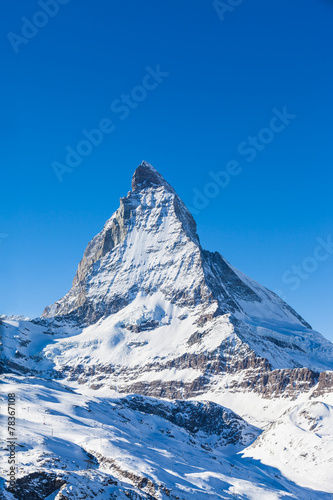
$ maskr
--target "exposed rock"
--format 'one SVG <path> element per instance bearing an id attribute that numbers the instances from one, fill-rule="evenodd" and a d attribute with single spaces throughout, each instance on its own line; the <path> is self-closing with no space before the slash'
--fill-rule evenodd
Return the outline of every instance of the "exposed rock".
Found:
<path id="1" fill-rule="evenodd" d="M 127 406 L 133 410 L 152 415 L 156 415 L 176 425 L 185 429 L 193 434 L 200 432 L 209 436 L 213 435 L 223 442 L 223 445 L 241 443 L 243 438 L 242 433 L 246 424 L 240 417 L 230 410 L 209 401 L 202 402 L 194 401 L 176 401 L 168 403 L 135 395 L 120 399 L 117 404 Z"/>
<path id="2" fill-rule="evenodd" d="M 318 383 L 318 384 L 311 396 L 312 398 L 324 395 L 333 392 L 333 371 L 324 371 L 319 374 Z"/>
<path id="3" fill-rule="evenodd" d="M 281 397 L 279 396 L 296 398 L 300 393 L 307 392 L 317 384 L 319 375 L 320 374 L 306 368 L 297 368 L 292 370 L 288 369 L 284 370 L 275 370 L 262 373 L 253 374 L 249 373 L 248 379 L 239 383 L 238 381 L 230 385 L 230 388 L 236 387 L 254 391 L 259 393 L 266 398 Z"/>
<path id="4" fill-rule="evenodd" d="M 139 475 L 124 469 L 118 465 L 116 460 L 111 458 L 106 457 L 95 451 L 91 450 L 91 452 L 102 466 L 110 469 L 115 476 L 121 479 L 126 479 L 140 490 L 144 491 L 145 495 L 141 497 L 134 493 L 136 492 L 129 492 L 128 497 L 131 498 L 140 498 L 152 500 L 156 500 L 160 499 L 160 492 L 163 492 L 172 499 L 176 499 L 177 497 L 171 494 L 171 491 L 164 484 L 155 483 L 150 479 L 142 475 Z"/>
<path id="5" fill-rule="evenodd" d="M 64 485 L 65 481 L 54 473 L 38 472 L 34 472 L 16 480 L 15 486 L 13 489 L 7 488 L 17 500 L 43 500 Z"/>

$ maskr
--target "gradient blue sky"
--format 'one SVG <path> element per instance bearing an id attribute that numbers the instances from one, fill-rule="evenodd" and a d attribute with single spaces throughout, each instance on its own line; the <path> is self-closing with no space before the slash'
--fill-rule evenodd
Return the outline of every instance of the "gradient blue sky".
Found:
<path id="1" fill-rule="evenodd" d="M 87 243 L 103 226 L 129 189 L 132 173 L 142 159 L 151 162 L 175 188 L 186 204 L 193 207 L 194 189 L 203 193 L 211 172 L 223 171 L 228 161 L 237 160 L 243 170 L 195 215 L 202 245 L 209 250 L 217 250 L 234 265 L 269 288 L 281 290 L 287 301 L 314 327 L 333 340 L 332 307 L 333 256 L 321 261 L 294 292 L 282 279 L 284 273 L 313 255 L 319 237 L 325 239 L 333 233 L 332 212 L 332 174 L 333 2 L 326 0 L 245 0 L 221 21 L 210 0 L 179 1 L 70 0 L 26 43 L 20 43 L 16 54 L 7 36 L 9 32 L 21 35 L 24 15 L 30 21 L 40 8 L 36 1 L 18 0 L 7 4 L 0 21 L 3 76 L 1 80 L 1 128 L 0 313 L 38 316 L 44 307 L 67 293 Z M 113 120 L 115 128 L 71 173 L 65 173 L 60 184 L 51 166 L 55 160 L 64 163 L 66 146 L 75 147 L 83 138 L 81 130 L 95 128 L 104 117 Z M 282 109 L 297 116 L 250 162 L 238 152 L 238 145 L 270 124 L 273 108 Z M 158 66 L 169 75 L 123 120 L 110 107 L 112 102 L 142 83 L 147 67 Z"/>

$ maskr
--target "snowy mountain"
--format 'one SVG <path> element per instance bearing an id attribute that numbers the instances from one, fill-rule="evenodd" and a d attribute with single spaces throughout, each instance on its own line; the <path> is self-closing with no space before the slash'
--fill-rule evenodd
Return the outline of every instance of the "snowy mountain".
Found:
<path id="1" fill-rule="evenodd" d="M 87 246 L 69 292 L 34 320 L 2 316 L 0 320 L 3 380 L 9 391 L 19 395 L 18 414 L 21 436 L 19 488 L 15 493 L 5 492 L 5 498 L 32 498 L 31 491 L 37 491 L 38 498 L 181 498 L 329 498 L 333 488 L 325 463 L 333 460 L 332 435 L 330 431 L 333 377 L 333 345 L 312 329 L 308 323 L 275 294 L 238 271 L 219 254 L 206 251 L 201 247 L 194 219 L 175 191 L 149 163 L 143 162 L 134 172 L 131 190 L 101 231 Z M 47 421 L 40 426 L 39 410 Z"/>
<path id="2" fill-rule="evenodd" d="M 43 317 L 73 316 L 88 324 L 95 323 L 98 319 L 116 313 L 130 303 L 140 292 L 150 296 L 160 291 L 170 303 L 197 309 L 205 319 L 211 316 L 233 313 L 240 318 L 250 318 L 296 325 L 300 327 L 310 327 L 303 319 L 277 296 L 238 271 L 226 262 L 220 254 L 205 251 L 201 248 L 194 219 L 173 189 L 150 164 L 143 162 L 134 173 L 132 181 L 132 191 L 125 197 L 120 199 L 120 207 L 106 223 L 102 231 L 88 244 L 69 293 L 62 299 L 45 309 Z"/>
<path id="3" fill-rule="evenodd" d="M 120 200 L 120 207 L 106 223 L 102 231 L 89 243 L 76 273 L 71 290 L 64 298 L 44 310 L 43 317 L 70 320 L 84 327 L 82 333 L 75 340 L 66 338 L 49 347 L 47 353 L 54 361 L 57 369 L 72 377 L 79 373 L 80 380 L 86 380 L 96 386 L 106 383 L 117 386 L 122 392 L 132 391 L 155 396 L 179 397 L 185 392 L 188 397 L 204 392 L 216 375 L 221 379 L 221 374 L 238 375 L 229 384 L 242 389 L 244 384 L 264 393 L 273 382 L 275 391 L 294 390 L 307 389 L 316 383 L 321 371 L 333 368 L 333 345 L 313 330 L 303 319 L 276 295 L 236 270 L 219 254 L 203 250 L 199 242 L 195 221 L 174 190 L 152 166 L 144 161 L 133 174 L 131 193 Z M 89 343 L 93 338 L 94 348 L 90 349 Z M 273 369 L 283 369 L 289 372 L 277 372 Z M 110 373 L 110 363 L 115 371 Z M 261 375 L 264 371 L 268 381 Z"/>

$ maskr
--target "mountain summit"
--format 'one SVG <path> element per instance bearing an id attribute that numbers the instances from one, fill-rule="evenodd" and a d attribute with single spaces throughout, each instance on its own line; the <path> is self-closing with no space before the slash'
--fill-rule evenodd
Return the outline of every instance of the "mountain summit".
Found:
<path id="1" fill-rule="evenodd" d="M 132 179 L 132 191 L 139 191 L 146 188 L 151 188 L 161 186 L 163 186 L 172 192 L 174 192 L 173 188 L 169 185 L 161 175 L 149 162 L 143 161 L 137 168 L 134 173 Z"/>

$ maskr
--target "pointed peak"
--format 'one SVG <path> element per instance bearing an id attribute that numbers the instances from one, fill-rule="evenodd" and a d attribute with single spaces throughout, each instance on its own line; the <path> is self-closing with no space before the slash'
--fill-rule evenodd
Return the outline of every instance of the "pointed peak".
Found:
<path id="1" fill-rule="evenodd" d="M 153 172 L 158 173 L 158 172 L 150 163 L 146 161 L 142 161 L 138 168 L 141 167 L 143 167 L 152 171 Z"/>
<path id="2" fill-rule="evenodd" d="M 160 173 L 149 163 L 143 160 L 142 162 L 135 171 L 132 178 L 132 191 L 139 191 L 148 187 L 152 187 L 165 186 L 170 190 L 174 191 L 172 187 L 168 184 Z"/>

